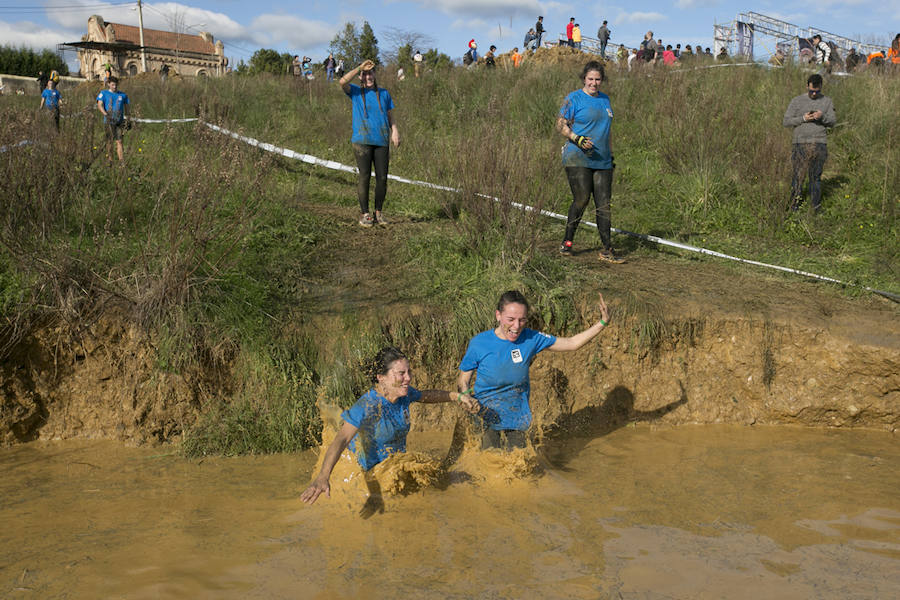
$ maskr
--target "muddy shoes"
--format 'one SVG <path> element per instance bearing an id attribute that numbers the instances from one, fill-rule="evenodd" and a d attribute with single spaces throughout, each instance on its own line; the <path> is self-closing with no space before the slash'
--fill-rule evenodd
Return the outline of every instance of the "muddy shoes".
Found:
<path id="1" fill-rule="evenodd" d="M 371 214 L 369 213 L 365 213 L 360 216 L 359 223 L 360 226 L 368 228 L 373 226 L 375 222 Z"/>
<path id="2" fill-rule="evenodd" d="M 562 244 L 559 249 L 560 254 L 564 256 L 572 256 L 572 251 L 573 243 L 569 240 L 565 240 Z"/>
<path id="3" fill-rule="evenodd" d="M 600 251 L 598 257 L 601 262 L 607 262 L 615 264 L 620 264 L 625 262 L 624 258 L 617 256 L 611 248 L 607 248 Z"/>

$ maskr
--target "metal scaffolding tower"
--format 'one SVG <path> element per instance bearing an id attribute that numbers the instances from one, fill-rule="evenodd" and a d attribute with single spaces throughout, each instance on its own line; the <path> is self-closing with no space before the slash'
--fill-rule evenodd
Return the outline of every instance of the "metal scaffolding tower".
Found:
<path id="1" fill-rule="evenodd" d="M 717 52 L 724 46 L 732 56 L 742 54 L 739 44 L 739 23 L 745 24 L 752 33 L 754 41 L 753 48 L 760 47 L 765 51 L 761 58 L 767 58 L 775 54 L 778 47 L 789 57 L 799 54 L 798 39 L 803 38 L 810 39 L 817 34 L 821 35 L 823 40 L 834 43 L 843 57 L 854 46 L 859 54 L 865 55 L 882 50 L 887 50 L 886 46 L 868 43 L 841 36 L 813 27 L 802 28 L 788 22 L 754 12 L 741 12 L 729 25 L 714 25 L 714 40 Z M 752 55 L 747 58 L 753 59 Z"/>

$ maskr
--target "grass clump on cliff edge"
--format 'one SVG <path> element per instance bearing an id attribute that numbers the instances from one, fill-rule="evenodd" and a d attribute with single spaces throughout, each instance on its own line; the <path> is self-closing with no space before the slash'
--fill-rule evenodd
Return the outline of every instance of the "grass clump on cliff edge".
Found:
<path id="1" fill-rule="evenodd" d="M 231 374 L 219 388 L 199 390 L 204 416 L 187 431 L 185 448 L 190 454 L 288 451 L 314 444 L 318 434 L 318 397 L 346 406 L 368 385 L 360 373 L 362 359 L 387 342 L 409 350 L 421 371 L 451 372 L 471 335 L 489 325 L 495 299 L 505 288 L 525 289 L 536 308 L 536 325 L 557 333 L 571 330 L 588 273 L 543 251 L 561 237 L 562 224 L 515 208 L 513 201 L 565 214 L 571 196 L 558 158 L 561 139 L 552 127 L 563 95 L 579 87 L 576 71 L 527 65 L 517 70 L 453 70 L 399 82 L 382 73 L 379 83 L 392 91 L 403 144 L 391 157 L 391 173 L 461 188 L 459 195 L 390 183 L 388 211 L 403 216 L 409 227 L 387 248 L 367 246 L 355 224 L 354 177 L 274 157 L 193 124 L 141 125 L 126 136 L 127 168 L 107 166 L 90 86 L 66 95 L 64 114 L 86 108 L 89 117 L 64 120 L 62 134 L 50 142 L 0 155 L 0 193 L 11 200 L 0 207 L 1 349 L 8 349 L 47 319 L 76 323 L 113 301 L 124 304 L 158 347 L 158 369 L 174 372 L 207 365 Z M 780 123 L 789 99 L 804 90 L 805 72 L 743 68 L 611 74 L 607 86 L 616 116 L 613 144 L 617 166 L 613 197 L 613 225 L 900 292 L 897 286 L 898 117 L 892 105 L 900 90 L 898 77 L 860 76 L 826 83 L 842 124 L 830 134 L 822 214 L 787 213 L 791 135 Z M 155 78 L 122 82 L 136 114 L 146 117 L 200 116 L 254 138 L 353 165 L 349 142 L 349 103 L 337 85 L 262 76 L 159 83 Z M 391 277 L 395 297 L 418 310 L 382 309 L 384 297 L 367 307 L 320 293 L 355 256 L 340 249 L 355 244 L 357 252 L 390 252 L 391 270 L 356 274 L 354 289 Z M 27 107 L 12 99 L 1 117 L 0 146 L 40 134 Z M 636 332 L 638 345 L 654 345 L 659 328 Z M 320 315 L 335 312 L 344 317 L 322 334 Z M 596 245 L 595 232 L 582 231 L 576 244 Z M 637 252 L 650 251 L 619 238 Z"/>

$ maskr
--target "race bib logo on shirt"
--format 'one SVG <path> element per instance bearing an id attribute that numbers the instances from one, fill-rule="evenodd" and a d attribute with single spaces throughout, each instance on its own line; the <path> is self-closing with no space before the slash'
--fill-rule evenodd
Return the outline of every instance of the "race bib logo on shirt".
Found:
<path id="1" fill-rule="evenodd" d="M 511 356 L 514 363 L 521 363 L 523 360 L 522 354 L 520 349 L 513 349 L 511 353 Z"/>
<path id="2" fill-rule="evenodd" d="M 611 109 L 612 108 L 607 108 L 606 110 L 610 118 L 613 118 L 613 113 Z"/>

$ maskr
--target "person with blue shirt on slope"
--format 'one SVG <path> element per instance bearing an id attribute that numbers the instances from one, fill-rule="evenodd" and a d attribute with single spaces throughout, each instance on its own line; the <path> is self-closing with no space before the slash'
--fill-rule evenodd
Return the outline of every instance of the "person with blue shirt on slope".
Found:
<path id="1" fill-rule="evenodd" d="M 568 140 L 562 150 L 562 160 L 573 196 L 573 202 L 569 208 L 565 236 L 559 251 L 564 255 L 571 255 L 574 237 L 589 199 L 593 194 L 598 232 L 603 246 L 598 257 L 602 261 L 618 263 L 625 262 L 614 253 L 611 243 L 611 216 L 610 205 L 614 164 L 610 141 L 610 136 L 613 114 L 609 97 L 600 91 L 600 87 L 605 78 L 604 66 L 596 61 L 590 61 L 585 66 L 581 75 L 584 87 L 567 95 L 557 117 L 556 128 Z"/>
<path id="2" fill-rule="evenodd" d="M 370 227 L 375 224 L 386 225 L 387 221 L 381 215 L 386 194 L 389 162 L 389 141 L 397 148 L 400 143 L 400 135 L 392 113 L 394 106 L 390 93 L 385 89 L 378 87 L 375 76 L 375 63 L 366 59 L 362 64 L 341 77 L 340 86 L 350 99 L 352 104 L 352 135 L 351 139 L 359 173 L 357 191 L 361 214 L 359 224 L 364 227 Z M 373 163 L 375 171 L 375 184 L 374 217 L 369 210 L 369 191 L 371 174 Z M 358 73 L 360 77 L 361 87 L 349 83 Z"/>
<path id="3" fill-rule="evenodd" d="M 46 89 L 42 90 L 40 108 L 46 108 L 50 116 L 53 120 L 56 131 L 59 131 L 60 112 L 59 107 L 61 96 L 60 92 L 56 89 L 56 85 L 59 80 L 59 76 L 56 71 L 53 71 L 46 85 Z"/>
<path id="4" fill-rule="evenodd" d="M 107 159 L 111 161 L 111 145 L 115 142 L 118 159 L 120 163 L 124 163 L 123 133 L 126 128 L 130 128 L 127 111 L 129 103 L 128 96 L 123 92 L 118 91 L 118 79 L 114 76 L 110 76 L 107 80 L 108 90 L 102 90 L 97 97 L 97 108 L 103 115 L 108 140 L 107 147 Z"/>
<path id="5" fill-rule="evenodd" d="M 379 351 L 375 358 L 372 370 L 374 387 L 360 397 L 352 407 L 342 413 L 343 425 L 326 451 L 320 473 L 300 496 L 302 501 L 311 505 L 323 493 L 330 497 L 330 476 L 344 449 L 348 447 L 357 454 L 359 463 L 364 471 L 368 471 L 394 453 L 406 452 L 406 438 L 410 428 L 409 406 L 414 402 L 433 403 L 456 401 L 472 414 L 478 411 L 478 403 L 468 394 L 439 390 L 417 390 L 411 386 L 412 376 L 408 359 L 398 348 L 386 347 Z"/>
<path id="6" fill-rule="evenodd" d="M 523 294 L 514 290 L 506 292 L 500 297 L 495 314 L 497 325 L 494 329 L 482 332 L 471 339 L 459 367 L 457 390 L 470 392 L 481 406 L 478 416 L 482 430 L 482 449 L 495 448 L 509 449 L 525 447 L 527 430 L 532 420 L 529 402 L 530 386 L 529 369 L 537 354 L 546 349 L 553 351 L 571 351 L 579 349 L 601 332 L 609 323 L 609 312 L 601 294 L 599 298 L 600 319 L 589 328 L 571 337 L 558 337 L 526 328 L 529 306 Z M 469 388 L 473 373 L 475 377 L 474 387 Z"/>

